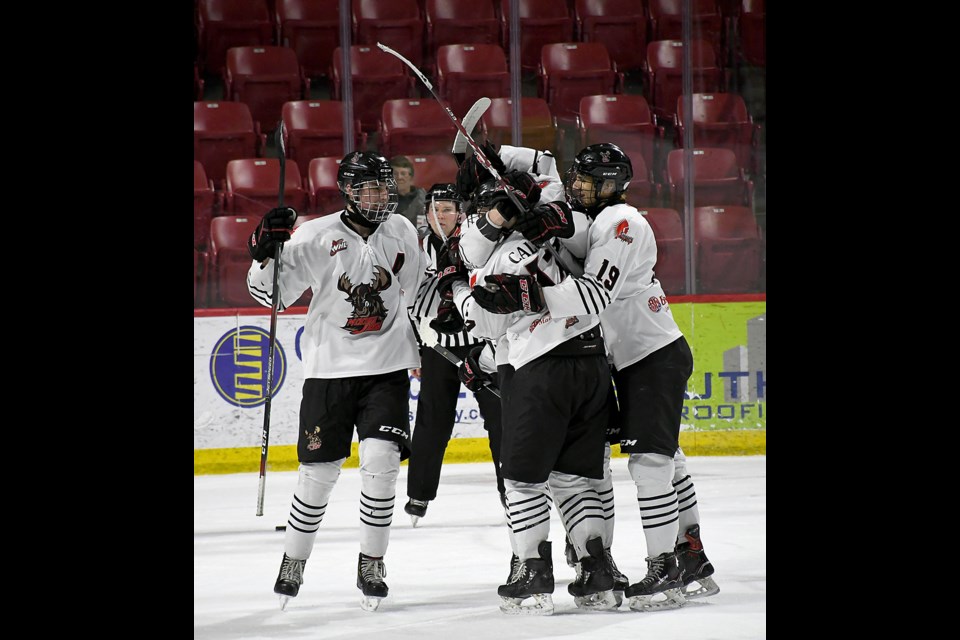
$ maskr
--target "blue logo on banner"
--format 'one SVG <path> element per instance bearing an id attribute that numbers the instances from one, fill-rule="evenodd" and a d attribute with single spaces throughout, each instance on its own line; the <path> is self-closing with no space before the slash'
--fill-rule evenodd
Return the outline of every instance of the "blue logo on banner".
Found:
<path id="1" fill-rule="evenodd" d="M 257 407 L 265 404 L 269 349 L 269 332 L 257 326 L 242 326 L 223 335 L 216 344 L 210 357 L 210 373 L 212 382 L 219 395 L 232 405 L 243 407 Z M 275 397 L 284 382 L 286 370 L 286 357 L 280 342 L 276 340 L 273 366 L 273 387 L 271 397 Z"/>

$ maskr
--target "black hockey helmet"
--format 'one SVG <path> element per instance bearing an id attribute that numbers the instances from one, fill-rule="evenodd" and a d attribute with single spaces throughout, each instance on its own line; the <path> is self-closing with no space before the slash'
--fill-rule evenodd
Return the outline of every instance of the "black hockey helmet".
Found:
<path id="1" fill-rule="evenodd" d="M 463 210 L 463 199 L 455 184 L 451 183 L 435 183 L 427 192 L 425 198 L 427 203 L 434 201 L 451 201 L 456 204 L 458 212 Z"/>
<path id="2" fill-rule="evenodd" d="M 346 155 L 341 162 L 338 172 L 337 184 L 347 204 L 348 211 L 358 214 L 368 223 L 379 224 L 395 212 L 399 204 L 397 187 L 390 162 L 377 152 L 358 151 Z M 387 188 L 387 201 L 361 203 L 360 190 L 365 188 Z M 347 187 L 351 188 L 351 193 L 347 193 Z"/>
<path id="3" fill-rule="evenodd" d="M 564 183 L 567 199 L 573 207 L 591 215 L 595 215 L 606 206 L 623 201 L 623 194 L 628 187 L 633 175 L 632 163 L 627 155 L 614 143 L 598 143 L 584 147 L 576 156 L 573 163 L 564 176 Z M 581 187 L 573 188 L 579 176 L 592 178 L 589 180 L 580 179 Z M 587 181 L 593 186 L 588 188 Z"/>

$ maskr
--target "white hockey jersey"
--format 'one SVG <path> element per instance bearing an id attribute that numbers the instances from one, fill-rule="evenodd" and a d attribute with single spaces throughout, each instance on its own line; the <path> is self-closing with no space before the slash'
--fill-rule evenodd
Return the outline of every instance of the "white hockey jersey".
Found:
<path id="1" fill-rule="evenodd" d="M 495 314 L 487 311 L 478 305 L 470 294 L 472 286 L 484 286 L 484 276 L 503 273 L 526 275 L 540 274 L 540 282 L 544 277 L 555 283 L 560 279 L 561 270 L 551 256 L 528 241 L 519 232 L 514 232 L 498 245 L 486 264 L 471 274 L 471 288 L 461 282 L 454 285 L 454 300 L 463 317 L 476 323 L 471 332 L 475 335 L 495 342 L 496 365 L 509 364 L 517 369 L 573 337 L 599 324 L 597 312 L 582 312 L 566 315 L 551 313 L 546 310 L 536 313 L 515 312 L 508 314 Z"/>
<path id="2" fill-rule="evenodd" d="M 683 335 L 673 317 L 664 292 L 654 273 L 657 256 L 655 236 L 649 224 L 636 208 L 627 204 L 618 204 L 604 208 L 589 227 L 589 246 L 582 276 L 567 278 L 555 286 L 542 289 L 548 310 L 559 316 L 589 313 L 599 313 L 606 346 L 616 367 L 622 370 Z"/>
<path id="3" fill-rule="evenodd" d="M 301 345 L 305 378 L 336 378 L 378 374 L 419 367 L 418 345 L 408 313 L 426 263 L 419 245 L 416 231 L 410 221 L 399 215 L 391 215 L 365 240 L 336 213 L 305 222 L 297 228 L 282 250 L 280 280 L 280 311 L 297 301 L 308 287 L 314 293 L 308 308 Z M 272 305 L 274 261 L 270 260 L 264 269 L 254 260 L 247 275 L 247 288 L 254 299 L 268 308 Z"/>

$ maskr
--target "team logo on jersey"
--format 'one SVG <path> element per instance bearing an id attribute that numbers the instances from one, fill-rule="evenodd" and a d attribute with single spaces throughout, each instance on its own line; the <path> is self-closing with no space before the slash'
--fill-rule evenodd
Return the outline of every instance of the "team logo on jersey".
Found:
<path id="1" fill-rule="evenodd" d="M 354 307 L 350 317 L 342 328 L 347 330 L 354 335 L 371 331 L 379 331 L 388 312 L 381 297 L 379 292 L 388 288 L 393 281 L 389 271 L 380 266 L 376 266 L 374 270 L 374 277 L 370 284 L 364 283 L 354 286 L 345 273 L 338 279 L 338 289 L 348 294 L 346 299 Z"/>
<path id="2" fill-rule="evenodd" d="M 648 300 L 648 307 L 651 311 L 655 313 L 669 305 L 665 296 L 651 296 Z"/>
<path id="3" fill-rule="evenodd" d="M 615 237 L 629 244 L 633 243 L 633 238 L 628 234 L 629 228 L 629 224 L 627 220 L 621 220 L 617 225 L 616 230 Z"/>
<path id="4" fill-rule="evenodd" d="M 566 319 L 565 324 L 565 329 L 567 329 L 571 327 L 580 322 L 578 318 L 575 316 L 571 316 Z"/>
<path id="5" fill-rule="evenodd" d="M 216 343 L 210 357 L 209 371 L 214 388 L 223 399 L 232 405 L 244 408 L 256 408 L 266 403 L 267 375 L 269 368 L 269 331 L 257 326 L 242 326 L 225 333 Z M 273 364 L 273 381 L 271 397 L 275 397 L 284 382 L 286 370 L 286 355 L 279 340 L 275 340 L 275 350 Z"/>
<path id="6" fill-rule="evenodd" d="M 549 312 L 543 316 L 532 322 L 529 327 L 529 332 L 532 333 L 537 327 L 550 321 L 551 317 Z"/>
<path id="7" fill-rule="evenodd" d="M 345 239 L 337 239 L 332 242 L 331 246 L 330 255 L 331 257 L 340 251 L 347 249 L 347 243 Z"/>
<path id="8" fill-rule="evenodd" d="M 310 452 L 320 448 L 322 444 L 322 441 L 320 435 L 320 427 L 315 425 L 313 433 L 306 431 L 304 433 L 307 439 L 307 443 L 306 447 Z"/>

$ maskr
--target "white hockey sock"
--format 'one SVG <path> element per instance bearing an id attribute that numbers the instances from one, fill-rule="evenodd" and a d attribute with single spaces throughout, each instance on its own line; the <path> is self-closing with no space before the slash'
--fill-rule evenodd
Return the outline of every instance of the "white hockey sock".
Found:
<path id="1" fill-rule="evenodd" d="M 677 496 L 672 484 L 674 472 L 674 458 L 660 454 L 646 453 L 640 454 L 632 453 L 628 462 L 628 468 L 637 488 L 637 497 L 642 519 L 648 557 L 655 557 L 665 552 L 674 551 L 678 530 L 678 515 Z"/>
<path id="2" fill-rule="evenodd" d="M 601 480 L 590 479 L 591 486 L 595 488 L 603 506 L 604 521 L 603 532 L 603 546 L 608 549 L 612 546 L 613 540 L 615 516 L 612 471 L 610 466 L 611 450 L 608 442 L 605 447 L 604 474 L 604 478 Z"/>
<path id="3" fill-rule="evenodd" d="M 554 471 L 550 473 L 548 482 L 566 532 L 579 558 L 587 556 L 586 541 L 595 537 L 603 538 L 605 527 L 603 504 L 594 486 L 599 481 L 575 475 L 562 473 Z"/>
<path id="4" fill-rule="evenodd" d="M 320 463 L 305 463 L 300 465 L 298 483 L 293 498 L 288 518 L 284 544 L 284 551 L 288 557 L 307 560 L 311 555 L 318 528 L 324 516 L 330 496 L 340 474 L 344 458 L 336 461 Z"/>
<path id="5" fill-rule="evenodd" d="M 360 474 L 361 480 L 360 513 L 360 550 L 363 554 L 374 557 L 383 557 L 388 545 L 394 507 L 396 487 L 400 464 L 400 449 L 398 443 L 374 438 L 365 438 L 359 445 Z"/>
<path id="6" fill-rule="evenodd" d="M 512 550 L 521 560 L 539 558 L 538 546 L 540 542 L 548 539 L 550 524 L 550 500 L 548 483 L 525 483 L 504 479 L 508 509 L 508 526 Z"/>
<path id="7" fill-rule="evenodd" d="M 697 504 L 696 494 L 693 482 L 687 470 L 685 455 L 679 447 L 674 457 L 675 467 L 673 485 L 678 496 L 679 514 L 679 521 L 677 543 L 686 542 L 684 535 L 688 528 L 699 523 L 700 519 Z"/>

